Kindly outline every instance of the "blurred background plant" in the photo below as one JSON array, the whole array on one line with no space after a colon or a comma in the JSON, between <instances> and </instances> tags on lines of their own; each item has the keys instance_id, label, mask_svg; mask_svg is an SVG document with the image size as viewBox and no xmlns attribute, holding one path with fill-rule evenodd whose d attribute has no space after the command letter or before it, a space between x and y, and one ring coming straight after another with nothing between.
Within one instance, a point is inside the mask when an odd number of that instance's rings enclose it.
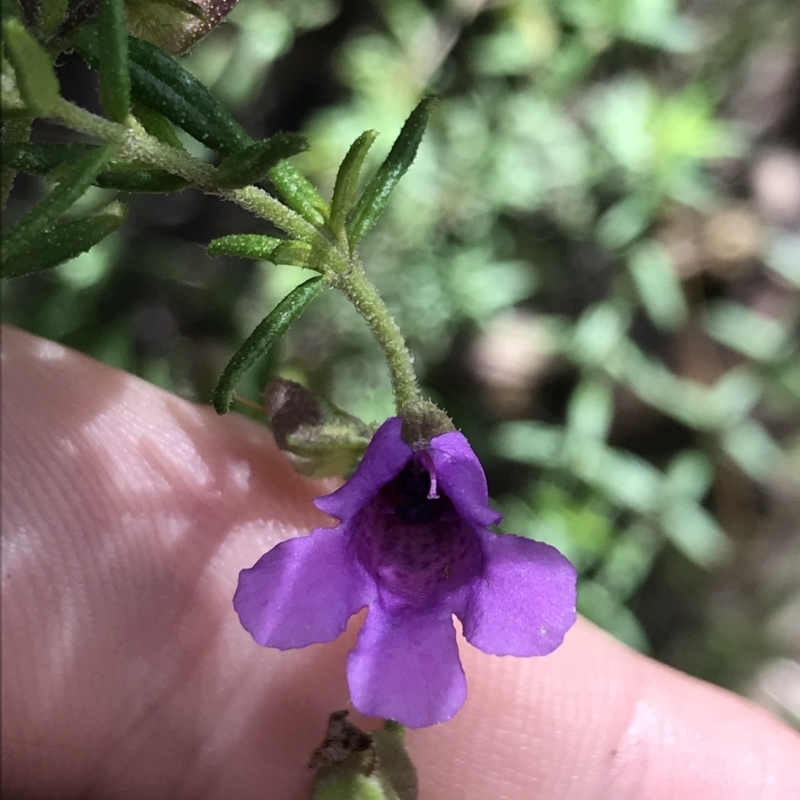
<instances>
[{"instance_id":1,"label":"blurred background plant","mask_svg":"<svg viewBox=\"0 0 800 800\"><path fill-rule=\"evenodd\" d=\"M432 90L442 97L413 168L400 184L380 225L361 246L365 263L408 338L426 388L450 413L483 459L506 529L559 545L581 571L579 610L622 640L684 670L749 694L800 726L800 44L800 6L790 0L594 0L385 0L355 4L323 0L242 0L230 17L182 60L257 137L283 130L304 132L312 147L293 161L327 194L347 146L366 128L381 131L371 164L377 164L419 96ZM231 232L264 232L262 224L230 204L191 191L129 198L129 219L118 232L81 257L55 270L5 284L4 320L65 343L192 399L207 403L225 362L273 304L307 277L303 270L206 255L207 241ZM291 329L278 358L270 358L240 384L239 393L254 400L276 369L367 420L385 419L393 407L385 365L363 321L331 292ZM77 56L62 58L59 75L66 95L92 109L98 102L92 76ZM19 175L8 213L14 219L41 191L37 180ZM109 192L93 188L81 203L95 207ZM53 141L58 132L42 124L34 138Z\"/></svg>"}]
</instances>

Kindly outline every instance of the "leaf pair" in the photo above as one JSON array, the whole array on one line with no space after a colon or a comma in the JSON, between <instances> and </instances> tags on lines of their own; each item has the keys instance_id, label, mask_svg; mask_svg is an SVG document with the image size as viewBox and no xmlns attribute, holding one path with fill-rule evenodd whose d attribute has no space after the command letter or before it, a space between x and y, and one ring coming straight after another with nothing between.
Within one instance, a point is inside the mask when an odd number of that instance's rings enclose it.
<instances>
[{"instance_id":1,"label":"leaf pair","mask_svg":"<svg viewBox=\"0 0 800 800\"><path fill-rule=\"evenodd\" d=\"M14 277L54 266L87 250L117 227L123 215L117 210L98 215L61 222L57 221L83 194L108 164L115 149L112 144L95 149L64 169L59 183L49 195L4 236L2 252L2 277Z\"/></svg>"},{"instance_id":2,"label":"leaf pair","mask_svg":"<svg viewBox=\"0 0 800 800\"><path fill-rule=\"evenodd\" d=\"M414 110L404 125L389 154L365 188L359 200L355 201L359 176L365 157L377 134L373 131L365 131L351 146L338 172L328 218L328 227L340 245L347 245L351 252L384 210L392 191L414 160L434 103L434 98L424 98ZM322 277L315 277L302 284L281 301L255 330L229 362L214 393L213 403L218 413L223 414L229 410L236 383L247 370L276 343L313 299L321 287ZM323 270L324 266L315 258L315 249L306 242L290 241L254 234L239 234L220 238L209 243L208 252L212 255L230 255ZM228 170L251 168L260 156L253 148L228 160ZM224 160L219 172L224 174L227 165ZM265 152L268 143L261 143Z\"/></svg>"},{"instance_id":3,"label":"leaf pair","mask_svg":"<svg viewBox=\"0 0 800 800\"><path fill-rule=\"evenodd\" d=\"M99 74L101 100L109 117L118 122L124 122L130 111L130 84L127 31L124 0L97 0L97 24L100 35L96 37L95 53ZM55 116L61 102L60 91L51 56L25 28L19 19L10 19L3 25L8 55L14 68L21 97L32 112L44 117ZM59 0L45 0L40 7L40 23L45 31L54 32L66 13L67 5Z\"/></svg>"},{"instance_id":4,"label":"leaf pair","mask_svg":"<svg viewBox=\"0 0 800 800\"><path fill-rule=\"evenodd\" d=\"M177 61L146 41L128 36L130 91L134 101L159 114L211 149L224 155L220 188L232 188L261 180L266 174L288 206L313 225L322 226L330 213L327 205L310 182L287 161L273 158L284 159L304 149L298 137L290 138L293 134L280 134L262 142L255 142L201 82L181 67ZM91 65L102 70L101 50L96 29L86 26L77 31L72 40L76 49Z\"/></svg>"},{"instance_id":5,"label":"leaf pair","mask_svg":"<svg viewBox=\"0 0 800 800\"><path fill-rule=\"evenodd\" d=\"M355 206L349 214L346 228L351 250L373 226L385 208L392 191L414 161L436 99L435 97L426 97L418 104L406 121L388 155L366 187ZM344 160L337 176L336 186L341 185L342 199L339 204L343 210L351 188L356 181L367 150L374 139L369 130L356 140ZM341 218L342 212L337 206L337 218Z\"/></svg>"},{"instance_id":6,"label":"leaf pair","mask_svg":"<svg viewBox=\"0 0 800 800\"><path fill-rule=\"evenodd\" d=\"M51 116L55 114L61 101L59 85L50 55L30 34L19 19L12 18L5 21L3 27L5 51L14 69L17 87L20 96L30 111L41 116Z\"/></svg>"},{"instance_id":7,"label":"leaf pair","mask_svg":"<svg viewBox=\"0 0 800 800\"><path fill-rule=\"evenodd\" d=\"M110 161L114 146L96 147L74 159L61 172L58 185L46 198L3 237L2 277L15 277L53 267L86 251L118 227L124 216L122 206L115 204L99 214L62 221L58 220L98 178ZM20 96L30 111L42 117L58 116L62 100L51 56L30 34L19 19L11 18L4 25L6 50L14 70ZM101 100L111 119L124 122L130 110L130 92L127 59L127 39L124 0L99 0L97 13L101 44L99 52ZM39 22L45 32L54 33L67 12L67 3L62 0L46 0L40 5ZM16 166L7 160L4 147L4 167Z\"/></svg>"},{"instance_id":8,"label":"leaf pair","mask_svg":"<svg viewBox=\"0 0 800 800\"><path fill-rule=\"evenodd\" d=\"M115 202L96 214L56 222L28 244L21 247L10 257L2 262L2 278L20 277L53 268L86 252L117 229L125 218L125 208L120 204Z\"/></svg>"},{"instance_id":9,"label":"leaf pair","mask_svg":"<svg viewBox=\"0 0 800 800\"><path fill-rule=\"evenodd\" d=\"M362 238L374 225L386 206L392 191L414 161L436 99L435 97L426 97L418 104L406 121L388 155L366 186L357 202L355 200L360 172L367 153L378 134L374 131L366 131L353 142L338 171L331 204L329 228L339 242L347 241L351 254Z\"/></svg>"},{"instance_id":10,"label":"leaf pair","mask_svg":"<svg viewBox=\"0 0 800 800\"><path fill-rule=\"evenodd\" d=\"M33 174L44 175L74 162L86 155L99 150L98 146L80 143L57 144L22 143L5 145L2 149L2 158L4 166ZM94 184L102 188L131 192L169 192L185 188L189 185L184 179L162 170L152 169L136 163L112 162L94 178Z\"/></svg>"},{"instance_id":11,"label":"leaf pair","mask_svg":"<svg viewBox=\"0 0 800 800\"><path fill-rule=\"evenodd\" d=\"M231 256L271 262L324 272L326 267L325 260L326 253L330 251L323 246L315 246L303 241L281 239L259 234L235 234L216 239L209 243L207 250L211 256Z\"/></svg>"}]
</instances>

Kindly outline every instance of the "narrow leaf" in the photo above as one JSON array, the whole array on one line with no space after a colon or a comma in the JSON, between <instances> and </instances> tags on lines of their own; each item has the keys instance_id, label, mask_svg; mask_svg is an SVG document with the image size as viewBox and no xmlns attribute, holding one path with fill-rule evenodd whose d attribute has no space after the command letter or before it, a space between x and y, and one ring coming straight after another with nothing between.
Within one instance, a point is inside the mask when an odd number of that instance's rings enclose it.
<instances>
[{"instance_id":1,"label":"narrow leaf","mask_svg":"<svg viewBox=\"0 0 800 800\"><path fill-rule=\"evenodd\" d=\"M22 143L18 144L4 144L2 148L2 158L4 166L13 168L17 170L34 174L44 175L63 164L73 162L97 150L97 146L80 143L54 144L46 143Z\"/></svg>"},{"instance_id":2,"label":"narrow leaf","mask_svg":"<svg viewBox=\"0 0 800 800\"><path fill-rule=\"evenodd\" d=\"M130 56L132 61L132 82L136 98L162 114L201 142L225 155L246 148L253 140L225 108L200 81L188 72L173 58L145 40L129 37ZM170 104L176 100L180 105L174 114ZM172 91L160 94L164 87ZM182 115L186 115L182 123L179 119Z\"/></svg>"},{"instance_id":3,"label":"narrow leaf","mask_svg":"<svg viewBox=\"0 0 800 800\"><path fill-rule=\"evenodd\" d=\"M2 146L3 165L34 174L45 175L98 150L98 146L80 143L57 144L28 143ZM162 170L148 168L135 162L112 163L110 168L100 173L94 182L99 187L131 192L164 192L180 190L189 184L183 179Z\"/></svg>"},{"instance_id":4,"label":"narrow leaf","mask_svg":"<svg viewBox=\"0 0 800 800\"><path fill-rule=\"evenodd\" d=\"M330 212L328 205L319 194L314 186L290 162L282 161L270 170L268 174L270 180L278 193L287 205L303 217L306 221L318 227L324 226Z\"/></svg>"},{"instance_id":5,"label":"narrow leaf","mask_svg":"<svg viewBox=\"0 0 800 800\"><path fill-rule=\"evenodd\" d=\"M125 215L124 208L117 202L98 214L58 222L40 234L28 245L16 251L2 266L2 278L19 277L52 268L73 258L88 250L119 227Z\"/></svg>"},{"instance_id":6,"label":"narrow leaf","mask_svg":"<svg viewBox=\"0 0 800 800\"><path fill-rule=\"evenodd\" d=\"M278 133L243 150L226 157L217 170L217 182L220 187L227 189L237 188L254 184L264 179L269 171L281 161L307 149L309 145L303 136L293 133Z\"/></svg>"},{"instance_id":7,"label":"narrow leaf","mask_svg":"<svg viewBox=\"0 0 800 800\"><path fill-rule=\"evenodd\" d=\"M9 18L19 18L22 11L20 4L17 0L0 0L0 13L3 21Z\"/></svg>"},{"instance_id":8,"label":"narrow leaf","mask_svg":"<svg viewBox=\"0 0 800 800\"><path fill-rule=\"evenodd\" d=\"M98 0L97 20L99 48L99 80L101 101L108 116L113 120L121 123L125 122L130 111L130 85L128 41L124 0Z\"/></svg>"},{"instance_id":9,"label":"narrow leaf","mask_svg":"<svg viewBox=\"0 0 800 800\"><path fill-rule=\"evenodd\" d=\"M352 144L338 170L331 203L330 220L330 229L337 237L344 232L346 217L354 204L361 169L367 153L377 136L377 131L369 130L361 134Z\"/></svg>"},{"instance_id":10,"label":"narrow leaf","mask_svg":"<svg viewBox=\"0 0 800 800\"><path fill-rule=\"evenodd\" d=\"M420 102L408 118L387 157L366 187L353 212L348 228L349 240L352 248L374 224L384 209L391 193L401 178L412 164L425 131L436 97L427 97Z\"/></svg>"},{"instance_id":11,"label":"narrow leaf","mask_svg":"<svg viewBox=\"0 0 800 800\"><path fill-rule=\"evenodd\" d=\"M274 250L282 241L276 238L257 234L235 234L212 240L207 247L207 252L213 256L221 256L225 255L260 260L270 260Z\"/></svg>"},{"instance_id":12,"label":"narrow leaf","mask_svg":"<svg viewBox=\"0 0 800 800\"><path fill-rule=\"evenodd\" d=\"M43 116L52 114L60 102L59 86L50 55L28 32L18 19L9 19L4 23L5 43L5 50L15 72L20 95L29 109Z\"/></svg>"},{"instance_id":13,"label":"narrow leaf","mask_svg":"<svg viewBox=\"0 0 800 800\"><path fill-rule=\"evenodd\" d=\"M103 172L98 176L95 183L98 187L133 193L158 193L180 191L189 185L187 181L180 177L159 169L152 169L128 163L115 165L110 169Z\"/></svg>"},{"instance_id":14,"label":"narrow leaf","mask_svg":"<svg viewBox=\"0 0 800 800\"><path fill-rule=\"evenodd\" d=\"M731 552L731 541L710 513L694 502L682 498L667 504L661 515L661 524L665 534L680 551L693 562L705 569L709 569L716 565Z\"/></svg>"},{"instance_id":15,"label":"narrow leaf","mask_svg":"<svg viewBox=\"0 0 800 800\"><path fill-rule=\"evenodd\" d=\"M322 277L314 277L300 285L284 298L258 326L234 355L226 367L214 392L213 403L218 414L225 414L230 408L235 385L243 374L268 352L310 303L322 287Z\"/></svg>"},{"instance_id":16,"label":"narrow leaf","mask_svg":"<svg viewBox=\"0 0 800 800\"><path fill-rule=\"evenodd\" d=\"M602 440L607 437L614 414L614 402L611 389L607 381L594 377L588 377L581 381L571 395L567 409L567 427L571 433L584 437L589 437Z\"/></svg>"},{"instance_id":17,"label":"narrow leaf","mask_svg":"<svg viewBox=\"0 0 800 800\"><path fill-rule=\"evenodd\" d=\"M172 124L166 117L159 113L138 102L134 102L132 108L132 112L148 133L164 143L177 149L184 149L182 144Z\"/></svg>"},{"instance_id":18,"label":"narrow leaf","mask_svg":"<svg viewBox=\"0 0 800 800\"><path fill-rule=\"evenodd\" d=\"M3 263L23 247L29 247L35 238L50 226L81 197L109 161L114 150L115 145L106 145L87 155L65 169L61 181L45 199L4 236L2 254Z\"/></svg>"},{"instance_id":19,"label":"narrow leaf","mask_svg":"<svg viewBox=\"0 0 800 800\"><path fill-rule=\"evenodd\" d=\"M308 267L312 255L313 249L311 245L305 242L297 241L284 241L277 246L272 253L269 260L276 264L282 264L300 267Z\"/></svg>"},{"instance_id":20,"label":"narrow leaf","mask_svg":"<svg viewBox=\"0 0 800 800\"><path fill-rule=\"evenodd\" d=\"M656 326L662 330L673 331L683 323L688 314L681 284L669 257L663 248L654 242L643 242L630 250L627 261L629 271L646 312Z\"/></svg>"},{"instance_id":21,"label":"narrow leaf","mask_svg":"<svg viewBox=\"0 0 800 800\"><path fill-rule=\"evenodd\" d=\"M131 91L133 98L143 105L159 113L208 147L225 155L241 150L252 144L252 140L225 108L213 97L205 86L180 66L176 60L149 43L129 36L128 44L129 48ZM96 30L84 25L73 34L73 43L80 54L96 69L99 65L99 49Z\"/></svg>"},{"instance_id":22,"label":"narrow leaf","mask_svg":"<svg viewBox=\"0 0 800 800\"><path fill-rule=\"evenodd\" d=\"M66 14L68 6L68 0L41 0L41 4L39 8L39 25L44 33L51 35L55 32Z\"/></svg>"}]
</instances>

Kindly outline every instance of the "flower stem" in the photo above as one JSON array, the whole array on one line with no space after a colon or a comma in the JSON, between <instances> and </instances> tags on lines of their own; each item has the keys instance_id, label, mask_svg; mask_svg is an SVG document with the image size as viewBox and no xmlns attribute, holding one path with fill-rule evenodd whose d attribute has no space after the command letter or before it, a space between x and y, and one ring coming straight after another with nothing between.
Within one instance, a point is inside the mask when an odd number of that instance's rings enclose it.
<instances>
[{"instance_id":1,"label":"flower stem","mask_svg":"<svg viewBox=\"0 0 800 800\"><path fill-rule=\"evenodd\" d=\"M354 259L351 269L346 272L331 276L330 283L348 298L370 327L384 353L389 371L392 388L398 413L402 413L403 409L421 399L412 359L400 330L384 302L379 295L375 287L367 277L360 262Z\"/></svg>"}]
</instances>

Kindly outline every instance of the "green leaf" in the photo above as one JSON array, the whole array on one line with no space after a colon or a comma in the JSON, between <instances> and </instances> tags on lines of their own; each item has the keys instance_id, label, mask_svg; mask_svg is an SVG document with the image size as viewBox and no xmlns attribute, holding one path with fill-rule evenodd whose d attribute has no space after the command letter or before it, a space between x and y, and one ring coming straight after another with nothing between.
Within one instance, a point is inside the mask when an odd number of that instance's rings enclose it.
<instances>
[{"instance_id":1,"label":"green leaf","mask_svg":"<svg viewBox=\"0 0 800 800\"><path fill-rule=\"evenodd\" d=\"M314 186L289 162L283 161L270 169L268 175L270 180L278 193L288 206L302 216L305 220L318 227L324 226L330 212L328 205L319 194Z\"/></svg>"},{"instance_id":2,"label":"green leaf","mask_svg":"<svg viewBox=\"0 0 800 800\"><path fill-rule=\"evenodd\" d=\"M273 251L269 260L276 264L282 264L306 268L309 267L313 251L312 246L308 243L297 241L282 241Z\"/></svg>"},{"instance_id":3,"label":"green leaf","mask_svg":"<svg viewBox=\"0 0 800 800\"><path fill-rule=\"evenodd\" d=\"M3 21L10 18L19 18L21 15L21 7L18 0L2 0L0 7L0 13Z\"/></svg>"},{"instance_id":4,"label":"green leaf","mask_svg":"<svg viewBox=\"0 0 800 800\"><path fill-rule=\"evenodd\" d=\"M628 268L633 279L645 309L655 325L662 330L671 331L679 327L686 318L687 310L681 286L670 259L662 247L654 242L645 242L633 248L628 257Z\"/></svg>"},{"instance_id":5,"label":"green leaf","mask_svg":"<svg viewBox=\"0 0 800 800\"><path fill-rule=\"evenodd\" d=\"M30 247L35 238L54 223L57 219L79 199L108 163L115 149L115 145L107 145L98 148L74 163L64 168L60 182L46 198L28 214L10 231L3 238L2 258L3 263L19 250Z\"/></svg>"},{"instance_id":6,"label":"green leaf","mask_svg":"<svg viewBox=\"0 0 800 800\"><path fill-rule=\"evenodd\" d=\"M413 162L427 125L436 97L427 97L420 102L408 118L387 157L367 185L354 210L348 226L349 239L352 248L374 224L383 211L394 188Z\"/></svg>"},{"instance_id":7,"label":"green leaf","mask_svg":"<svg viewBox=\"0 0 800 800\"><path fill-rule=\"evenodd\" d=\"M728 301L717 301L707 309L705 329L719 342L757 361L770 362L790 357L793 337L790 325L753 311L744 306Z\"/></svg>"},{"instance_id":8,"label":"green leaf","mask_svg":"<svg viewBox=\"0 0 800 800\"><path fill-rule=\"evenodd\" d=\"M4 144L2 148L2 158L4 166L11 167L18 170L34 174L44 175L63 164L73 162L99 149L95 145L80 143L57 144L43 143L22 143L18 144Z\"/></svg>"},{"instance_id":9,"label":"green leaf","mask_svg":"<svg viewBox=\"0 0 800 800\"><path fill-rule=\"evenodd\" d=\"M23 171L35 174L46 175L52 171L98 150L97 146L80 143L58 144L27 143L3 146L2 153L4 165ZM166 192L184 189L188 184L185 180L162 170L148 168L135 162L112 163L109 169L99 174L95 180L98 187L130 192Z\"/></svg>"},{"instance_id":10,"label":"green leaf","mask_svg":"<svg viewBox=\"0 0 800 800\"><path fill-rule=\"evenodd\" d=\"M130 64L131 92L135 100L162 115L206 146L225 155L244 149L253 143L252 139L221 104L213 97L205 86L180 66L178 62L153 45L130 36L128 41ZM84 25L73 34L73 43L80 54L94 67L99 66L99 49L96 30Z\"/></svg>"},{"instance_id":11,"label":"green leaf","mask_svg":"<svg viewBox=\"0 0 800 800\"><path fill-rule=\"evenodd\" d=\"M28 245L18 250L2 264L2 278L15 278L52 268L85 252L118 228L125 216L125 210L120 204L114 203L101 212L90 216L60 221L41 233Z\"/></svg>"},{"instance_id":12,"label":"green leaf","mask_svg":"<svg viewBox=\"0 0 800 800\"><path fill-rule=\"evenodd\" d=\"M625 198L608 209L598 221L597 234L599 241L606 247L613 250L626 246L643 233L651 223L654 211L651 197L647 196L643 191L638 195L632 195Z\"/></svg>"},{"instance_id":13,"label":"green leaf","mask_svg":"<svg viewBox=\"0 0 800 800\"><path fill-rule=\"evenodd\" d=\"M242 187L257 183L265 178L270 170L281 161L307 149L309 145L303 136L293 133L278 133L247 148L226 157L217 170L217 183L221 188L230 189Z\"/></svg>"},{"instance_id":14,"label":"green leaf","mask_svg":"<svg viewBox=\"0 0 800 800\"><path fill-rule=\"evenodd\" d=\"M54 113L60 102L60 90L50 55L28 32L18 19L9 19L4 23L5 43L5 50L15 72L20 95L29 109L42 116L48 116Z\"/></svg>"},{"instance_id":15,"label":"green leaf","mask_svg":"<svg viewBox=\"0 0 800 800\"><path fill-rule=\"evenodd\" d=\"M282 240L272 237L256 234L235 234L222 237L211 241L207 247L207 252L213 256L221 256L225 255L260 260L271 260L272 253Z\"/></svg>"},{"instance_id":16,"label":"green leaf","mask_svg":"<svg viewBox=\"0 0 800 800\"><path fill-rule=\"evenodd\" d=\"M230 408L235 385L243 374L271 349L314 298L322 287L322 278L315 276L297 287L278 304L273 310L258 326L234 355L226 367L214 392L213 403L218 414L225 414Z\"/></svg>"},{"instance_id":17,"label":"green leaf","mask_svg":"<svg viewBox=\"0 0 800 800\"><path fill-rule=\"evenodd\" d=\"M686 498L698 501L702 500L708 491L713 479L713 469L708 457L700 450L687 449L677 454L671 461L665 473L665 477L662 487L668 502L679 498Z\"/></svg>"},{"instance_id":18,"label":"green leaf","mask_svg":"<svg viewBox=\"0 0 800 800\"><path fill-rule=\"evenodd\" d=\"M139 121L147 132L162 142L177 149L184 149L182 144L172 124L166 117L142 104L134 101L132 108L132 113Z\"/></svg>"},{"instance_id":19,"label":"green leaf","mask_svg":"<svg viewBox=\"0 0 800 800\"><path fill-rule=\"evenodd\" d=\"M131 93L125 4L123 0L98 0L97 19L99 50L99 80L101 101L108 117L117 122L124 123L130 111Z\"/></svg>"},{"instance_id":20,"label":"green leaf","mask_svg":"<svg viewBox=\"0 0 800 800\"><path fill-rule=\"evenodd\" d=\"M602 440L607 437L614 416L614 401L611 387L608 382L599 377L590 377L581 381L571 395L567 411L567 426L569 430L583 437L589 437Z\"/></svg>"},{"instance_id":21,"label":"green leaf","mask_svg":"<svg viewBox=\"0 0 800 800\"><path fill-rule=\"evenodd\" d=\"M68 0L41 0L41 4L39 10L39 25L44 33L51 35L56 31L66 14L68 6Z\"/></svg>"},{"instance_id":22,"label":"green leaf","mask_svg":"<svg viewBox=\"0 0 800 800\"><path fill-rule=\"evenodd\" d=\"M202 83L180 66L178 62L158 48L143 40L129 37L129 46L132 63L132 88L137 99L162 114L201 142L225 155L243 149L252 143L252 139Z\"/></svg>"},{"instance_id":23,"label":"green leaf","mask_svg":"<svg viewBox=\"0 0 800 800\"><path fill-rule=\"evenodd\" d=\"M187 181L180 177L159 169L151 169L134 163L113 164L112 168L101 173L95 181L96 185L102 188L111 189L133 193L159 193L179 191L185 188L189 185Z\"/></svg>"},{"instance_id":24,"label":"green leaf","mask_svg":"<svg viewBox=\"0 0 800 800\"><path fill-rule=\"evenodd\" d=\"M745 420L724 433L721 437L720 442L727 455L748 475L756 481L766 484L774 475L784 456L780 446L760 424L753 420Z\"/></svg>"},{"instance_id":25,"label":"green leaf","mask_svg":"<svg viewBox=\"0 0 800 800\"><path fill-rule=\"evenodd\" d=\"M366 155L377 136L377 131L369 130L361 134L352 144L341 164L337 174L331 203L330 218L330 230L338 237L344 233L346 218L354 203L361 169Z\"/></svg>"},{"instance_id":26,"label":"green leaf","mask_svg":"<svg viewBox=\"0 0 800 800\"><path fill-rule=\"evenodd\" d=\"M664 532L676 547L690 560L703 568L708 569L719 563L730 551L730 541L723 530L712 516L698 504L687 500L679 500L668 505L661 514L661 522Z\"/></svg>"}]
</instances>

